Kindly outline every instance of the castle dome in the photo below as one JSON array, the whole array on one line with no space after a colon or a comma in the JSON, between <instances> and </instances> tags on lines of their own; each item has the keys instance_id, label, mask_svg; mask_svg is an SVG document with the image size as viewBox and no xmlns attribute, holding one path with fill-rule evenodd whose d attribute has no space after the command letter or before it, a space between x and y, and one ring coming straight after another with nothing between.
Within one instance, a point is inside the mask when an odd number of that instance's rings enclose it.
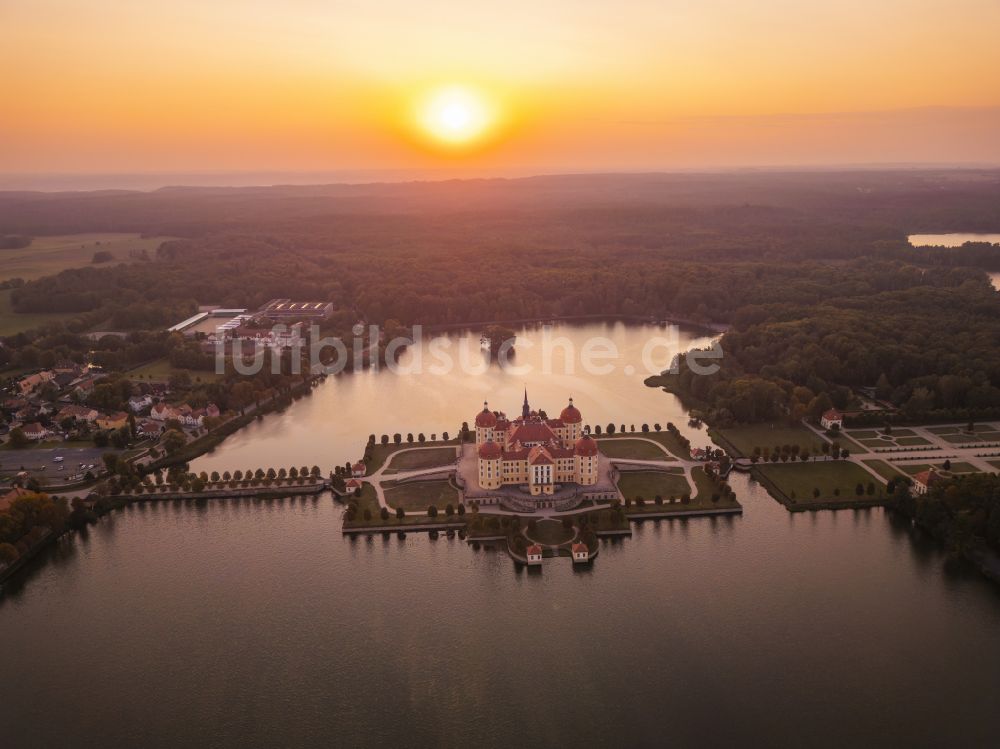
<instances>
[{"instance_id":1,"label":"castle dome","mask_svg":"<svg viewBox=\"0 0 1000 749\"><path fill-rule=\"evenodd\" d=\"M570 398L568 406L563 409L560 415L560 420L567 424L577 424L582 422L582 413L574 406L572 398Z\"/></svg>"},{"instance_id":2,"label":"castle dome","mask_svg":"<svg viewBox=\"0 0 1000 749\"><path fill-rule=\"evenodd\" d=\"M584 457L595 456L598 452L597 442L589 435L584 435L575 441L575 450L576 454Z\"/></svg>"},{"instance_id":3,"label":"castle dome","mask_svg":"<svg viewBox=\"0 0 1000 749\"><path fill-rule=\"evenodd\" d=\"M479 458L489 460L501 458L502 451L499 444L491 440L488 440L479 447L478 452Z\"/></svg>"},{"instance_id":4,"label":"castle dome","mask_svg":"<svg viewBox=\"0 0 1000 749\"><path fill-rule=\"evenodd\" d=\"M496 426L497 422L497 418L495 414L489 410L487 405L484 401L484 408L476 415L475 423L477 427L492 428Z\"/></svg>"}]
</instances>

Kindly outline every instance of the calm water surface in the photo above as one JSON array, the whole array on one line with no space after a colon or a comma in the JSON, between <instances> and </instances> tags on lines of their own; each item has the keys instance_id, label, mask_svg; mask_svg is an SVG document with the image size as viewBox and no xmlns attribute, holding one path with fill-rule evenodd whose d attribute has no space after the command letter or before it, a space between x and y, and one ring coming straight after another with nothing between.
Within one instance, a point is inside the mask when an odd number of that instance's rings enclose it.
<instances>
[{"instance_id":1,"label":"calm water surface","mask_svg":"<svg viewBox=\"0 0 1000 749\"><path fill-rule=\"evenodd\" d=\"M421 535L344 539L339 532L341 508L329 498L134 505L61 545L0 599L0 661L6 687L0 705L0 732L5 746L366 746L375 744L466 746L767 744L781 746L871 744L986 746L995 739L995 711L1000 695L1000 595L975 576L946 572L939 553L879 510L791 515L745 477L734 477L744 517L645 522L628 541L605 542L591 570L573 570L567 560L553 560L538 574L518 570L503 553ZM322 462L377 430L444 429L468 416L468 398L517 405L524 379L493 373L481 385L449 382L446 395L416 379L366 375L329 381L319 393L258 425L255 439L242 434L205 460L204 467L283 462ZM677 402L622 375L603 392L593 377L550 383L528 377L529 393L539 406L550 406L570 385L583 411L627 421L679 420ZM603 328L624 346L651 329ZM294 414L313 420L311 431L288 419ZM590 326L566 330L574 336L594 333Z\"/></svg>"},{"instance_id":2,"label":"calm water surface","mask_svg":"<svg viewBox=\"0 0 1000 749\"><path fill-rule=\"evenodd\" d=\"M944 233L940 234L915 234L908 237L909 243L915 247L939 246L948 247L959 247L968 242L984 242L994 244L1000 244L1000 234L990 233Z\"/></svg>"}]
</instances>

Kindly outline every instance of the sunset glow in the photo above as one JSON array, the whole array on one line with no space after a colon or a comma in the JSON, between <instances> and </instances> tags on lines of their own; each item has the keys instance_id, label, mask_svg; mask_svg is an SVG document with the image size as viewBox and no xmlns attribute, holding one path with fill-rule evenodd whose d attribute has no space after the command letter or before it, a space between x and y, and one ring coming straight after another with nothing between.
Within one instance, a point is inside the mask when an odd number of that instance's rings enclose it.
<instances>
[{"instance_id":1,"label":"sunset glow","mask_svg":"<svg viewBox=\"0 0 1000 749\"><path fill-rule=\"evenodd\" d=\"M434 91L422 105L419 117L420 126L436 140L452 146L464 146L482 137L494 123L496 115L489 103L481 93L467 87L457 86L448 86Z\"/></svg>"},{"instance_id":2,"label":"sunset glow","mask_svg":"<svg viewBox=\"0 0 1000 749\"><path fill-rule=\"evenodd\" d=\"M776 0L691 3L625 0L621 3L511 0L498 15L492 3L382 0L356 5L302 0L123 2L112 0L6 0L0 13L7 40L0 50L0 73L7 105L0 117L0 171L301 170L432 168L446 164L485 170L623 169L784 164L1000 161L1000 48L993 37L1000 26L1000 6L993 0L914 3L910 0L821 4Z\"/></svg>"}]
</instances>

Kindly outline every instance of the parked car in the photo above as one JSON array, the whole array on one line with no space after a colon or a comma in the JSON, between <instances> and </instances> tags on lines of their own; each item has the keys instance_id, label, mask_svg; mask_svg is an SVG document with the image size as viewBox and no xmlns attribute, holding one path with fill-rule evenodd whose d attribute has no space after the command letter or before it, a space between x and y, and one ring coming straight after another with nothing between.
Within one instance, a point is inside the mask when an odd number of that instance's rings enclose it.
<instances>
[{"instance_id":1,"label":"parked car","mask_svg":"<svg viewBox=\"0 0 1000 749\"><path fill-rule=\"evenodd\" d=\"M53 462L59 463L64 461L64 457L62 456L58 456L54 458L53 457Z\"/></svg>"}]
</instances>

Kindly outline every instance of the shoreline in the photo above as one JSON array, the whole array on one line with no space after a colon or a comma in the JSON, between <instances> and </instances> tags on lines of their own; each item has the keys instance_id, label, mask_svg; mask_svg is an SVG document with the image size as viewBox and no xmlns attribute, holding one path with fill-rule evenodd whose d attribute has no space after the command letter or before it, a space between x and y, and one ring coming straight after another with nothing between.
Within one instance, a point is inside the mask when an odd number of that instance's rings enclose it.
<instances>
[{"instance_id":1,"label":"shoreline","mask_svg":"<svg viewBox=\"0 0 1000 749\"><path fill-rule=\"evenodd\" d=\"M623 322L639 324L670 324L695 328L717 334L725 333L731 324L712 321L699 321L674 315L661 317L644 315L610 315L601 313L597 314L550 316L543 318L536 317L478 321L458 323L440 323L422 326L425 332L438 332L450 330L474 330L480 327L492 325L523 325L536 324L543 325L549 322Z\"/></svg>"}]
</instances>

